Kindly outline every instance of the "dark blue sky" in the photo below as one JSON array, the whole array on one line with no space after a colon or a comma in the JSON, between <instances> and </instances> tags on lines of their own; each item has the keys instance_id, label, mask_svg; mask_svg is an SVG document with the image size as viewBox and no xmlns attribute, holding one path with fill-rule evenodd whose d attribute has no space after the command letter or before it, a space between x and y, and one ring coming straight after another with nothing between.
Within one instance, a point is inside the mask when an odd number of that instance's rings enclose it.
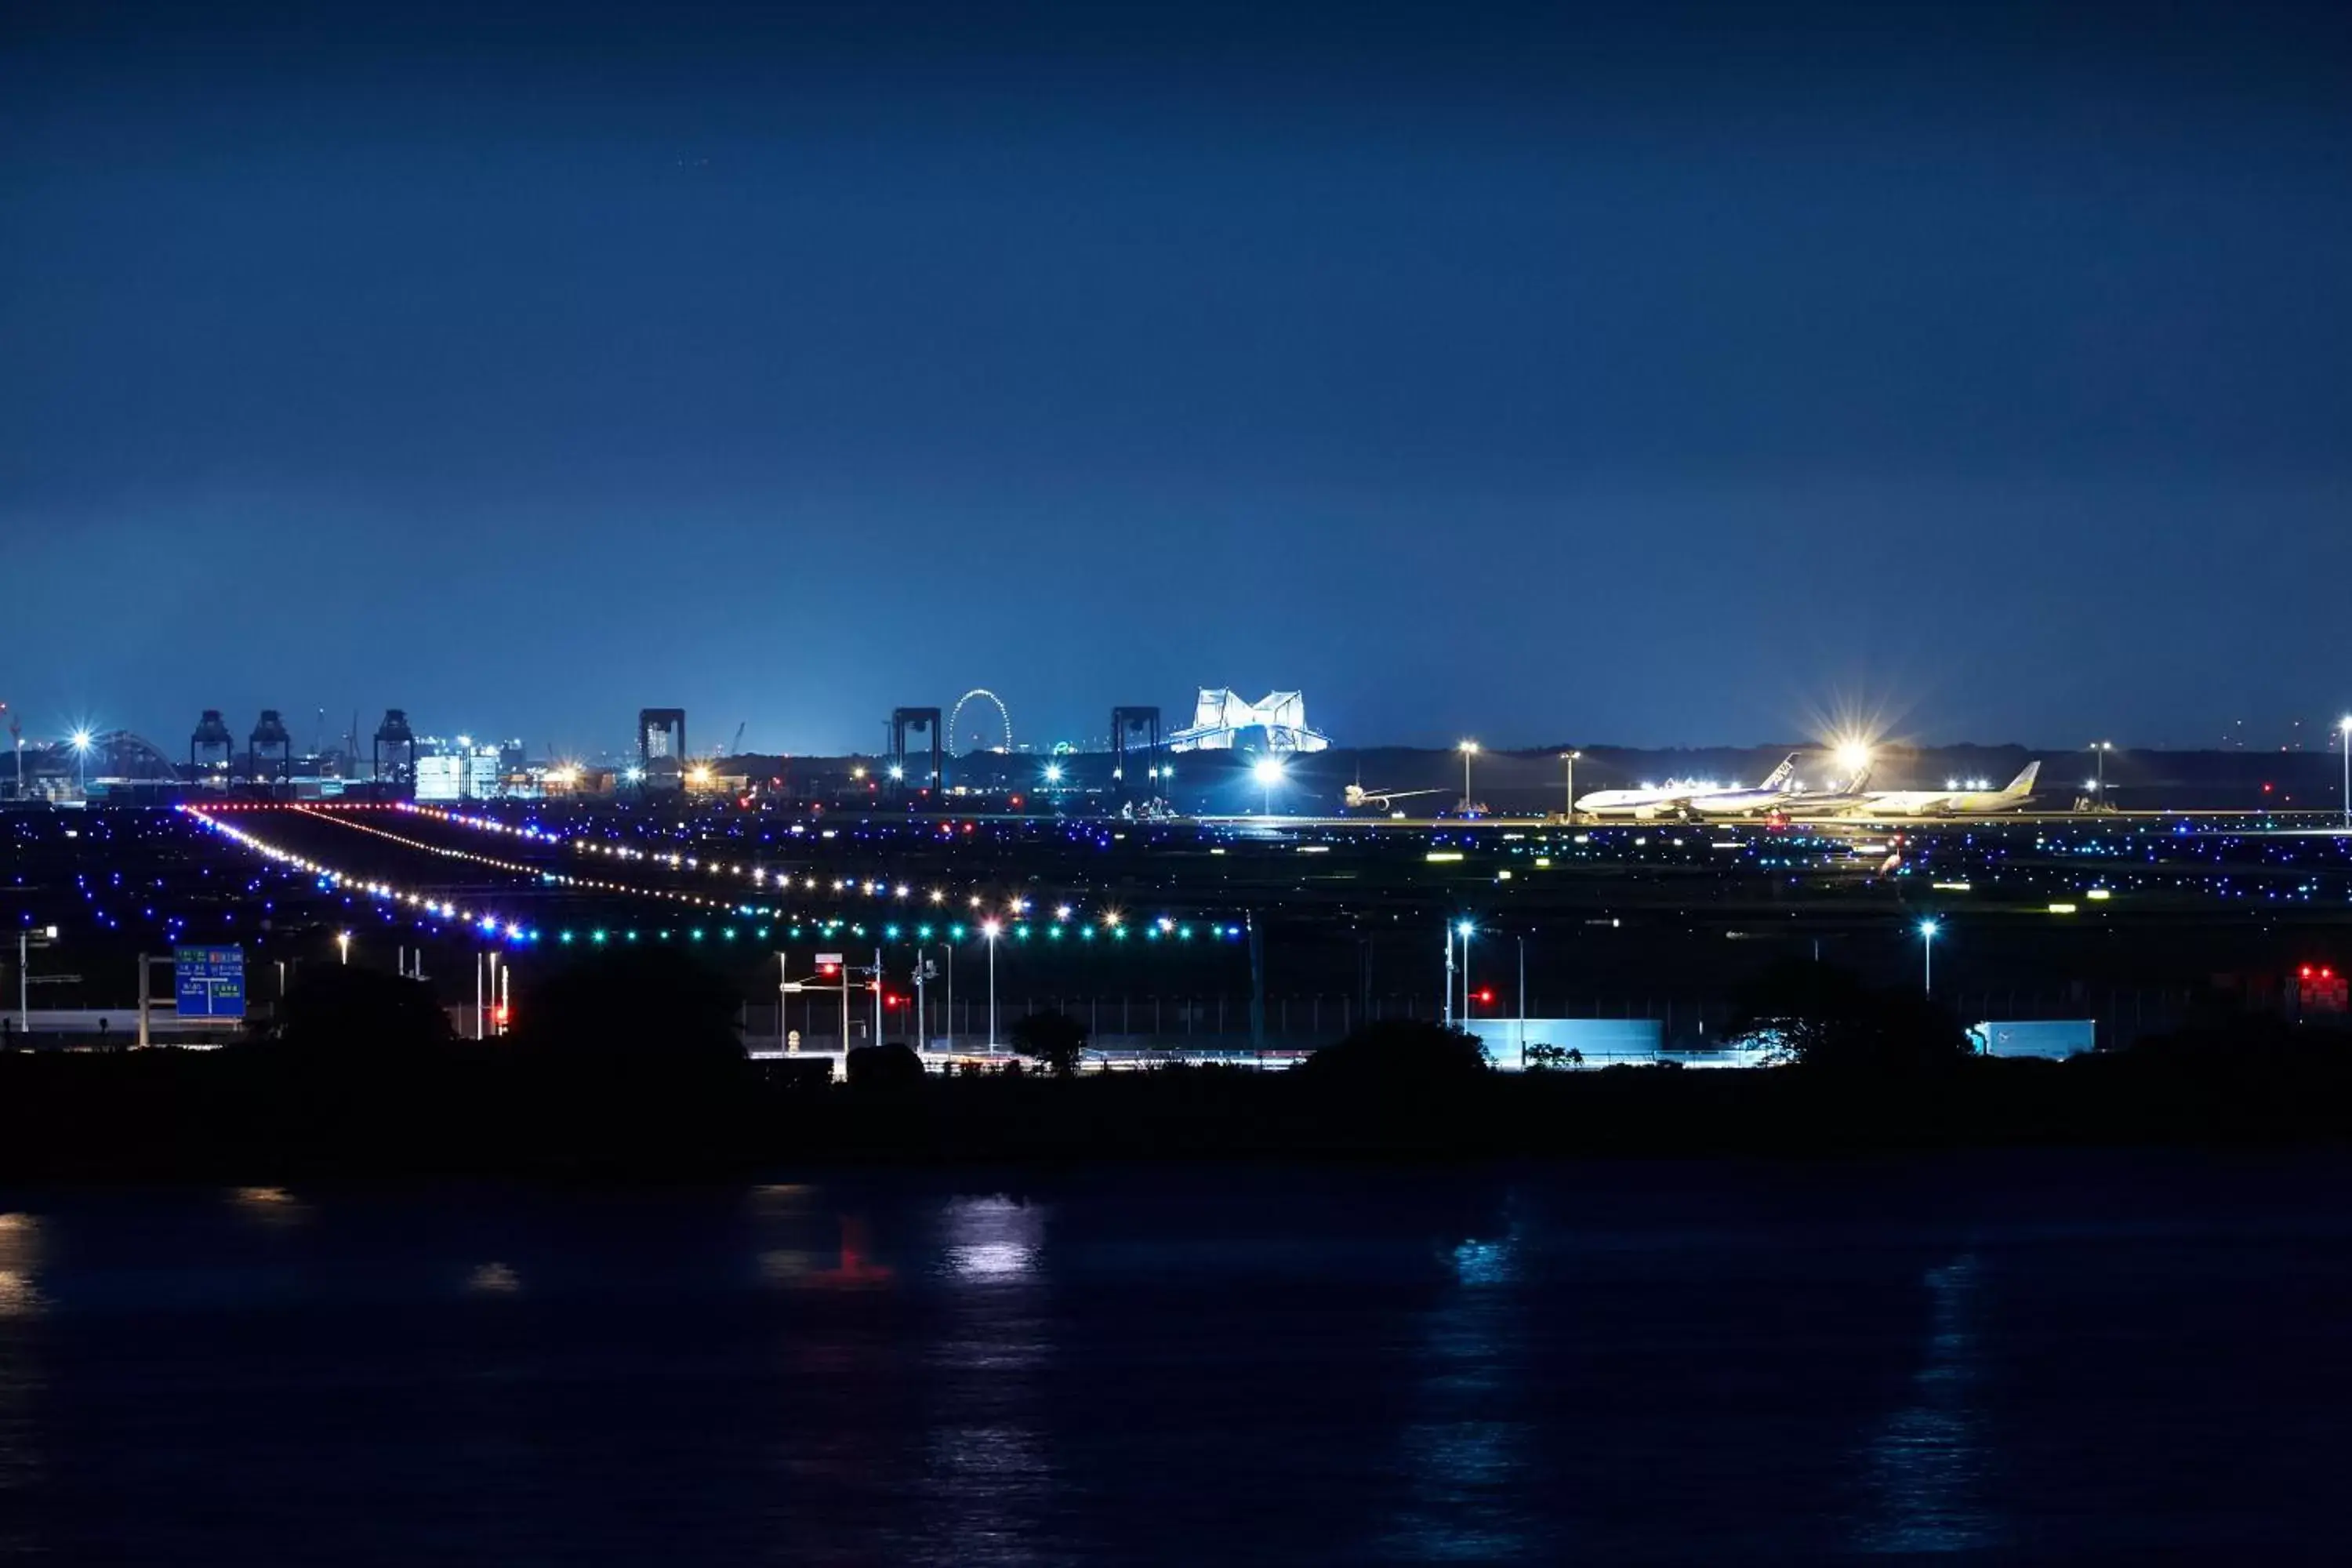
<instances>
[{"instance_id":1,"label":"dark blue sky","mask_svg":"<svg viewBox=\"0 0 2352 1568\"><path fill-rule=\"evenodd\" d=\"M12 628L0 688L38 730L82 714L179 742L199 708L362 710L581 748L620 743L638 706L686 705L697 740L814 752L875 744L887 709L996 688L1026 739L1097 733L1113 701L1185 707L1200 683L1305 689L1311 716L1344 741L1740 742L1804 734L1822 712L1860 704L1915 738L2200 744L2242 717L2265 740L2352 700L2352 21L2336 6L1759 5L657 5L142 6L19 1L0 20L0 539Z\"/></svg>"}]
</instances>

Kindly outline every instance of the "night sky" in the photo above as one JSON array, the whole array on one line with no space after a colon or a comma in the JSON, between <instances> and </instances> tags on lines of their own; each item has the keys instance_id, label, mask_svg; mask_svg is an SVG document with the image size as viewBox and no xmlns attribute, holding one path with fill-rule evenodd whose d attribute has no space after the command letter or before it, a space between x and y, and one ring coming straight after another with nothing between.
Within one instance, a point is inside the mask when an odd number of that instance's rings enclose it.
<instances>
[{"instance_id":1,"label":"night sky","mask_svg":"<svg viewBox=\"0 0 2352 1568\"><path fill-rule=\"evenodd\" d=\"M1187 710L1196 686L1305 689L1310 717L1344 742L1744 742L1798 737L1857 707L1916 740L2210 744L2241 718L2258 742L2333 719L2352 685L2352 6L1178 5L128 5L16 0L0 17L0 691L39 733L84 718L181 745L199 707L286 709L300 737L403 705L425 731L514 734L568 750L620 745L639 706L685 705L697 743L824 752L877 745L887 709L995 688L1026 741L1098 735L1114 701Z\"/></svg>"}]
</instances>

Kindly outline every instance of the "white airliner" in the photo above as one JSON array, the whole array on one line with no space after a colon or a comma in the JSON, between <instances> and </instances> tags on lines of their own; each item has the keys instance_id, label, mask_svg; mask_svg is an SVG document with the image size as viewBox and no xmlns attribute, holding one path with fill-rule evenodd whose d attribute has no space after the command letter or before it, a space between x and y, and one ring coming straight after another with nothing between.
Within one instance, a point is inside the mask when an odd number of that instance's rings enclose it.
<instances>
[{"instance_id":1,"label":"white airliner","mask_svg":"<svg viewBox=\"0 0 2352 1568\"><path fill-rule=\"evenodd\" d=\"M1993 814L2022 807L2032 795L2041 763L2030 763L2010 784L1999 791L1964 790L1882 792L1869 795L1848 814L1871 818L1893 816L1930 816Z\"/></svg>"},{"instance_id":2,"label":"white airliner","mask_svg":"<svg viewBox=\"0 0 2352 1568\"><path fill-rule=\"evenodd\" d=\"M1865 794L1871 766L1865 762L1844 786L1810 792L1797 788L1741 790L1695 798L1689 805L1694 813L1707 817L1749 816L1774 814L1792 817L1827 815L1864 805L1869 797Z\"/></svg>"},{"instance_id":3,"label":"white airliner","mask_svg":"<svg viewBox=\"0 0 2352 1568\"><path fill-rule=\"evenodd\" d=\"M1761 796L1777 797L1786 792L1794 770L1797 756L1792 753L1753 790L1715 787L1694 783L1674 784L1659 786L1595 792L1574 802L1577 812L1598 816L1628 816L1643 821L1706 808L1702 803Z\"/></svg>"}]
</instances>

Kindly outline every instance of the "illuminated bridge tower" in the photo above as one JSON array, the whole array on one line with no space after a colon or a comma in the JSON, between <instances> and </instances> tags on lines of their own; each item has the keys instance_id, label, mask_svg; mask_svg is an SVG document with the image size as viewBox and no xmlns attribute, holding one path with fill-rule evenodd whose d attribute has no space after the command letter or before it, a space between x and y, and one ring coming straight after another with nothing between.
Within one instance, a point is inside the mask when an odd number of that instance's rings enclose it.
<instances>
[{"instance_id":1,"label":"illuminated bridge tower","mask_svg":"<svg viewBox=\"0 0 2352 1568\"><path fill-rule=\"evenodd\" d=\"M890 721L889 776L892 784L903 789L907 774L907 738L909 731L920 731L928 736L929 756L926 787L937 790L942 782L944 737L941 710L936 707L903 707L893 710Z\"/></svg>"},{"instance_id":2,"label":"illuminated bridge tower","mask_svg":"<svg viewBox=\"0 0 2352 1568\"><path fill-rule=\"evenodd\" d=\"M1155 785L1161 738L1161 711L1157 706L1116 706L1112 709L1109 733L1112 777L1115 794L1121 801L1137 798L1137 784L1129 777L1135 752L1141 751L1147 759L1145 765L1155 770L1154 776L1145 782ZM1155 787L1143 789L1141 799L1156 798L1160 792Z\"/></svg>"},{"instance_id":3,"label":"illuminated bridge tower","mask_svg":"<svg viewBox=\"0 0 2352 1568\"><path fill-rule=\"evenodd\" d=\"M234 757L235 740L219 710L205 710L191 737L189 758L190 781L196 785L217 788L226 787Z\"/></svg>"},{"instance_id":4,"label":"illuminated bridge tower","mask_svg":"<svg viewBox=\"0 0 2352 1568\"><path fill-rule=\"evenodd\" d=\"M292 738L278 710L264 710L249 739L251 765L256 781L273 788L279 783L290 783ZM264 751L272 747L278 752L278 766L274 775L263 772Z\"/></svg>"},{"instance_id":5,"label":"illuminated bridge tower","mask_svg":"<svg viewBox=\"0 0 2352 1568\"><path fill-rule=\"evenodd\" d=\"M396 790L415 786L416 740L404 710L388 709L373 739L371 780L378 790L390 784ZM394 756L391 772L386 772L385 754L389 748Z\"/></svg>"},{"instance_id":6,"label":"illuminated bridge tower","mask_svg":"<svg viewBox=\"0 0 2352 1568\"><path fill-rule=\"evenodd\" d=\"M681 709L644 709L638 714L637 730L639 779L646 787L683 788L687 752L685 710Z\"/></svg>"}]
</instances>

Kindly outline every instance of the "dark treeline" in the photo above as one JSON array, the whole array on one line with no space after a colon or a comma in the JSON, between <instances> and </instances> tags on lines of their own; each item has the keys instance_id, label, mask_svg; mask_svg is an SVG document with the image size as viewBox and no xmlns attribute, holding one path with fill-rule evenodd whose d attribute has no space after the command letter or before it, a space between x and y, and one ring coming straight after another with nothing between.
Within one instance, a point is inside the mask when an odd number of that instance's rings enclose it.
<instances>
[{"instance_id":1,"label":"dark treeline","mask_svg":"<svg viewBox=\"0 0 2352 1568\"><path fill-rule=\"evenodd\" d=\"M1565 1058L1525 1075L1491 1072L1468 1037L1421 1022L1371 1025L1286 1073L1172 1067L1134 1072L1084 1073L1084 1027L1055 1014L1020 1019L1013 1034L1032 1060L1008 1071L929 1074L904 1046L853 1052L847 1084L830 1084L823 1061L750 1061L734 1029L736 1001L723 983L673 951L650 949L583 960L536 991L529 1026L495 1042L459 1041L420 985L362 968L322 967L295 990L275 1034L216 1052L160 1051L0 1056L0 1179L299 1179L499 1174L696 1179L815 1163L1153 1158L1486 1158L1711 1154L1814 1155L1969 1145L2338 1140L2352 1131L2352 1041L2340 1035L2231 1016L2122 1051L2052 1063L1973 1058L1958 1023L1907 989L1877 991L1829 966L1790 964L1749 987L1741 1028L1772 1043L1782 1065L1758 1070L1580 1067Z\"/></svg>"}]
</instances>

